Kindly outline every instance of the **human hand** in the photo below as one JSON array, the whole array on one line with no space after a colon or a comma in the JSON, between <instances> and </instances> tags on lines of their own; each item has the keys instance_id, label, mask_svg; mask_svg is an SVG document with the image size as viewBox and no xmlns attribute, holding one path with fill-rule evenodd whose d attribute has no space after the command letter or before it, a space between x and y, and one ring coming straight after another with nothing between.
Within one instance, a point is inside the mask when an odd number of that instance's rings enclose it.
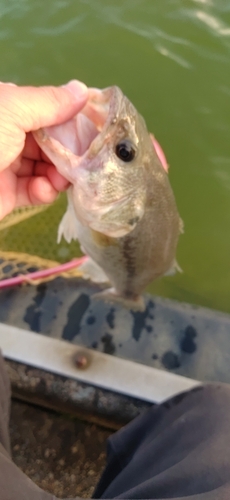
<instances>
[{"instance_id":1,"label":"human hand","mask_svg":"<svg viewBox=\"0 0 230 500\"><path fill-rule=\"evenodd\" d=\"M87 89L83 83L72 81L63 87L20 87L12 84L0 83L0 220L16 207L52 203L60 192L66 189L68 182L56 170L54 166L40 149L33 137L31 132L40 128L63 123L71 118L83 108L87 99Z\"/></svg>"}]
</instances>

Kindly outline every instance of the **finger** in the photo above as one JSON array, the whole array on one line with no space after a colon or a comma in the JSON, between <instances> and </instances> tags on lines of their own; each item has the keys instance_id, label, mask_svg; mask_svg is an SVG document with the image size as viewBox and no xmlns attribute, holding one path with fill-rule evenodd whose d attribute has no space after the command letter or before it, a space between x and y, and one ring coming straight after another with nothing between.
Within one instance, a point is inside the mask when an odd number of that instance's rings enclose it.
<instances>
[{"instance_id":1,"label":"finger","mask_svg":"<svg viewBox=\"0 0 230 500\"><path fill-rule=\"evenodd\" d=\"M10 213L14 208L24 206L46 204L52 203L57 197L58 193L47 177L24 177L18 178L8 169L0 174L0 220Z\"/></svg>"},{"instance_id":2,"label":"finger","mask_svg":"<svg viewBox=\"0 0 230 500\"><path fill-rule=\"evenodd\" d=\"M26 177L18 179L16 192L15 207L27 206L32 205L48 204L53 202L57 198L58 192L54 188L50 182L46 177Z\"/></svg>"},{"instance_id":3,"label":"finger","mask_svg":"<svg viewBox=\"0 0 230 500\"><path fill-rule=\"evenodd\" d=\"M18 176L16 177L25 177L32 176L34 172L34 166L35 162L32 160L25 158L19 158L18 161L14 162L14 163L11 167L13 172Z\"/></svg>"},{"instance_id":4,"label":"finger","mask_svg":"<svg viewBox=\"0 0 230 500\"><path fill-rule=\"evenodd\" d=\"M169 166L167 162L166 157L163 150L160 145L158 141L156 139L151 133L150 136L150 137L152 141L154 147L157 155L165 171L168 172Z\"/></svg>"},{"instance_id":5,"label":"finger","mask_svg":"<svg viewBox=\"0 0 230 500\"><path fill-rule=\"evenodd\" d=\"M54 165L48 164L44 162L37 162L35 167L34 170L34 175L39 176L47 176L47 177L54 188L57 191L61 192L66 190L69 185L69 182L63 177L57 171Z\"/></svg>"},{"instance_id":6,"label":"finger","mask_svg":"<svg viewBox=\"0 0 230 500\"><path fill-rule=\"evenodd\" d=\"M16 179L14 174L8 169L1 173L0 174L0 220L1 220L13 210L15 206L16 192Z\"/></svg>"},{"instance_id":7,"label":"finger","mask_svg":"<svg viewBox=\"0 0 230 500\"><path fill-rule=\"evenodd\" d=\"M33 133L27 133L26 136L24 148L22 153L23 157L34 160L41 160L41 150L34 138L32 134Z\"/></svg>"},{"instance_id":8,"label":"finger","mask_svg":"<svg viewBox=\"0 0 230 500\"><path fill-rule=\"evenodd\" d=\"M22 152L22 157L33 160L38 161L42 160L46 163L52 164L50 160L40 148L36 141L35 140L32 133L27 133L24 148Z\"/></svg>"},{"instance_id":9,"label":"finger","mask_svg":"<svg viewBox=\"0 0 230 500\"><path fill-rule=\"evenodd\" d=\"M56 169L55 166L51 165L47 168L47 176L55 189L60 192L64 191L68 188L70 184L67 179L62 176Z\"/></svg>"}]
</instances>

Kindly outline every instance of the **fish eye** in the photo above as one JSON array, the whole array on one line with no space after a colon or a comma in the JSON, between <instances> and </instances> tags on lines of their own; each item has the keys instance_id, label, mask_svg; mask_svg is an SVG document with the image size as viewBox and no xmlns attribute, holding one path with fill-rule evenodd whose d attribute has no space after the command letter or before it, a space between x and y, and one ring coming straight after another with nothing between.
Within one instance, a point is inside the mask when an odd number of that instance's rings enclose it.
<instances>
[{"instance_id":1,"label":"fish eye","mask_svg":"<svg viewBox=\"0 0 230 500\"><path fill-rule=\"evenodd\" d=\"M118 158L125 162L130 162L134 159L136 151L135 150L132 144L127 140L119 143L116 147L115 152Z\"/></svg>"}]
</instances>

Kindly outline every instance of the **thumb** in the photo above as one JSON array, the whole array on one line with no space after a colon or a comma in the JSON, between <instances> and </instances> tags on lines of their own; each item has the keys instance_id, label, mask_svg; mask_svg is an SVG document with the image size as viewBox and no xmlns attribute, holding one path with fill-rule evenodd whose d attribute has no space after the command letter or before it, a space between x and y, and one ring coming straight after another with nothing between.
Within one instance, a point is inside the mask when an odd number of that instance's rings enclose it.
<instances>
[{"instance_id":1,"label":"thumb","mask_svg":"<svg viewBox=\"0 0 230 500\"><path fill-rule=\"evenodd\" d=\"M24 146L26 133L40 128L63 123L71 118L83 108L86 102L88 95L87 87L82 83L76 80L74 80L62 87L46 86L42 87L22 86L22 87L11 84L0 83L0 114L1 118L0 125L0 146L1 156L0 171L10 165L22 151Z\"/></svg>"},{"instance_id":2,"label":"thumb","mask_svg":"<svg viewBox=\"0 0 230 500\"><path fill-rule=\"evenodd\" d=\"M85 104L88 96L88 91L86 86L81 82L74 80L62 87L46 86L41 87L23 86L9 85L4 83L0 85L0 107L3 107L3 113L8 112L15 125L25 132L35 130L41 127L62 123L73 117L76 113L80 111Z\"/></svg>"}]
</instances>

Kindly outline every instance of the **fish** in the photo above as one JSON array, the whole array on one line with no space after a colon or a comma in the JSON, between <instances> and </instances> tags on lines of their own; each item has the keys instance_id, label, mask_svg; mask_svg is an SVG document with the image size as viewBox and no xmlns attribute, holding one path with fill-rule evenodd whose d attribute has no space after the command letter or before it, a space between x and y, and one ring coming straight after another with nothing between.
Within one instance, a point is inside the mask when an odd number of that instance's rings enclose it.
<instances>
[{"instance_id":1,"label":"fish","mask_svg":"<svg viewBox=\"0 0 230 500\"><path fill-rule=\"evenodd\" d=\"M70 183L67 194L69 206L60 223L58 231L58 242L64 237L67 242L78 239L82 250L89 258L81 267L82 276L99 283L106 283L110 286L96 296L112 302L120 302L132 310L145 310L143 292L149 283L164 275L171 274L180 269L176 260L176 250L179 236L183 231L183 223L179 215L175 199L166 170L167 166L159 153L159 145L149 133L144 119L118 86L112 86L105 89L89 89L89 95L86 105L75 117L64 124L40 129L34 132L35 139L40 147L57 169Z\"/></svg>"}]
</instances>

